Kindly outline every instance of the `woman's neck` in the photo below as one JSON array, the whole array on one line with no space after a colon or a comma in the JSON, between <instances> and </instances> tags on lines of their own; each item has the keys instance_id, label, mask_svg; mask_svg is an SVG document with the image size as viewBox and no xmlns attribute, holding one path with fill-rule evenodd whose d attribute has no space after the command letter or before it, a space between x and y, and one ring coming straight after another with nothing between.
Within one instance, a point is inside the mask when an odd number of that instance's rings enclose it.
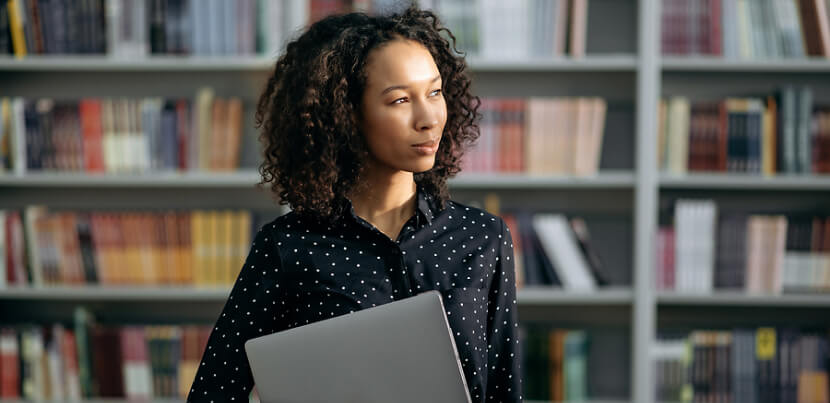
<instances>
[{"instance_id":1,"label":"woman's neck","mask_svg":"<svg viewBox=\"0 0 830 403\"><path fill-rule=\"evenodd\" d=\"M362 182L356 191L350 197L355 213L387 235L391 239L395 240L404 224L415 213L416 199L416 186L413 173L402 171L391 173L384 173L379 170L366 170L370 172L363 176Z\"/></svg>"}]
</instances>

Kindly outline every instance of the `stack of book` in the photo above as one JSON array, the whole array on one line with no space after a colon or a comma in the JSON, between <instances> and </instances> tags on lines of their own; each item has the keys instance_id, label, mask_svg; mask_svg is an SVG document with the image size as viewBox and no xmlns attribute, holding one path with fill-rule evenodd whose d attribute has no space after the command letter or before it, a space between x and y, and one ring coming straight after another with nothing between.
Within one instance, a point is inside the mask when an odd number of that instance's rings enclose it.
<instances>
[{"instance_id":1,"label":"stack of book","mask_svg":"<svg viewBox=\"0 0 830 403\"><path fill-rule=\"evenodd\" d=\"M662 50L664 54L679 55L710 55L744 59L803 58L809 56L830 58L830 24L828 20L829 0L701 0L697 1L675 0L663 0L662 5Z\"/></svg>"},{"instance_id":2,"label":"stack of book","mask_svg":"<svg viewBox=\"0 0 830 403\"><path fill-rule=\"evenodd\" d=\"M186 398L211 331L211 326L186 325L164 326L129 326L117 327L100 325L84 310L78 310L73 328L67 328L62 325L8 327L0 329L0 399L24 399L38 401L75 401L92 398L124 398L132 400L144 400L156 398Z\"/></svg>"},{"instance_id":3,"label":"stack of book","mask_svg":"<svg viewBox=\"0 0 830 403\"><path fill-rule=\"evenodd\" d=\"M544 286L561 287L568 291L593 291L599 286L609 285L609 277L603 264L592 245L587 225L581 217L569 218L560 214L533 214L525 212L502 215L512 234L514 249L517 287L534 286Z\"/></svg>"},{"instance_id":4,"label":"stack of book","mask_svg":"<svg viewBox=\"0 0 830 403\"><path fill-rule=\"evenodd\" d=\"M519 328L522 348L523 388L523 395L525 399L532 400L561 402L568 401L583 401L588 398L587 393L587 379L590 372L588 365L588 333L583 330L575 330L551 329L539 326L524 326Z\"/></svg>"},{"instance_id":5,"label":"stack of book","mask_svg":"<svg viewBox=\"0 0 830 403\"><path fill-rule=\"evenodd\" d=\"M662 290L705 293L718 289L746 291L750 293L777 294L784 292L830 292L830 217L791 215L732 214L718 218L716 203L711 200L678 200L675 207L674 226L660 228L658 232L656 285Z\"/></svg>"},{"instance_id":6,"label":"stack of book","mask_svg":"<svg viewBox=\"0 0 830 403\"><path fill-rule=\"evenodd\" d=\"M600 164L607 106L606 101L600 98L581 97L577 98L483 98L480 110L483 116L480 122L480 138L474 147L465 155L463 171L471 173L492 172L525 173L531 175L554 174L559 175L589 176L598 174Z\"/></svg>"},{"instance_id":7,"label":"stack of book","mask_svg":"<svg viewBox=\"0 0 830 403\"><path fill-rule=\"evenodd\" d=\"M196 55L201 56L255 55L275 56L282 46L284 37L294 32L298 13L302 19L308 6L304 1L237 0L233 1L211 0L94 0L79 2L58 2L31 0L10 0L7 6L0 7L0 54L13 54L19 58L31 54L103 54L115 58L142 58L152 54Z\"/></svg>"},{"instance_id":8,"label":"stack of book","mask_svg":"<svg viewBox=\"0 0 830 403\"><path fill-rule=\"evenodd\" d=\"M202 88L193 100L152 98L137 99L119 98L88 98L77 101L57 101L50 99L27 100L19 97L0 99L0 173L9 172L19 175L32 171L102 173L106 174L190 171L232 171L238 169L243 127L242 101L237 97L227 98L216 97L211 88Z\"/></svg>"},{"instance_id":9,"label":"stack of book","mask_svg":"<svg viewBox=\"0 0 830 403\"><path fill-rule=\"evenodd\" d=\"M660 102L658 130L658 159L661 169L674 174L682 174L690 171L735 172L771 175L778 173L794 174L817 173L830 173L830 107L814 105L812 89L805 87L784 86L779 92L762 98L729 98L718 101L690 102L686 97L674 97Z\"/></svg>"},{"instance_id":10,"label":"stack of book","mask_svg":"<svg viewBox=\"0 0 830 403\"><path fill-rule=\"evenodd\" d=\"M252 213L245 211L214 211L200 210L188 212L179 211L153 212L76 212L72 211L50 212L41 206L30 206L23 212L0 209L0 288L30 286L35 287L65 285L73 286L97 284L108 285L221 287L233 284L250 248L252 236Z\"/></svg>"},{"instance_id":11,"label":"stack of book","mask_svg":"<svg viewBox=\"0 0 830 403\"><path fill-rule=\"evenodd\" d=\"M695 330L686 336L663 335L659 336L654 348L656 383L656 397L658 401L703 402L758 402L827 403L830 398L828 391L828 333L787 328L780 329L764 327L755 329L738 329L723 331Z\"/></svg>"}]
</instances>

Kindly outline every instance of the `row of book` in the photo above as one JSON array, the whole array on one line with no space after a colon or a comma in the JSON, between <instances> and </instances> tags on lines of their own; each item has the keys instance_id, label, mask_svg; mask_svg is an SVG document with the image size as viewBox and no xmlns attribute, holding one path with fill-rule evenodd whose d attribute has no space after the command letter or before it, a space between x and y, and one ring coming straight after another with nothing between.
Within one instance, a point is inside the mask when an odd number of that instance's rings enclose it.
<instances>
[{"instance_id":1,"label":"row of book","mask_svg":"<svg viewBox=\"0 0 830 403\"><path fill-rule=\"evenodd\" d=\"M699 200L681 199L675 203L673 226L661 227L658 232L656 276L658 289L688 292L710 292L714 289L743 290L752 293L779 294L783 292L830 292L830 217L821 216L734 214L719 217L716 203L712 200Z\"/></svg>"},{"instance_id":2,"label":"row of book","mask_svg":"<svg viewBox=\"0 0 830 403\"><path fill-rule=\"evenodd\" d=\"M202 88L193 100L152 98L135 99L125 98L87 98L79 100L27 99L18 97L0 99L0 173L4 172L22 175L29 171L104 173L108 174L189 171L232 171L238 169L243 133L243 112L242 101L235 97L227 98L217 97L211 88Z\"/></svg>"},{"instance_id":3,"label":"row of book","mask_svg":"<svg viewBox=\"0 0 830 403\"><path fill-rule=\"evenodd\" d=\"M522 349L523 397L528 400L561 402L568 401L583 401L588 398L587 387L587 378L591 372L588 366L588 349L589 337L587 332L583 330L550 329L542 326L522 326L519 333Z\"/></svg>"},{"instance_id":4,"label":"row of book","mask_svg":"<svg viewBox=\"0 0 830 403\"><path fill-rule=\"evenodd\" d=\"M465 155L463 171L469 173L496 172L506 172L534 174L561 174L583 176L595 175L599 170L607 107L605 99L593 97L561 98L534 98L483 98L481 105L480 138L474 147Z\"/></svg>"},{"instance_id":5,"label":"row of book","mask_svg":"<svg viewBox=\"0 0 830 403\"><path fill-rule=\"evenodd\" d=\"M805 87L784 86L779 92L762 98L729 98L717 101L691 101L684 97L672 97L659 103L658 158L661 169L674 174L683 174L690 171L737 172L771 175L778 173L830 173L830 106L814 106L812 89Z\"/></svg>"},{"instance_id":6,"label":"row of book","mask_svg":"<svg viewBox=\"0 0 830 403\"><path fill-rule=\"evenodd\" d=\"M511 231L514 248L516 279L517 287L522 288L526 286L548 286L561 287L569 291L594 291L598 286L610 284L607 269L592 246L590 234L585 220L580 217L567 217L561 214L535 214L527 212L501 214Z\"/></svg>"},{"instance_id":7,"label":"row of book","mask_svg":"<svg viewBox=\"0 0 830 403\"><path fill-rule=\"evenodd\" d=\"M783 58L830 57L830 23L828 16L830 1L826 0L662 0L662 53L674 55L712 55L735 59L752 59L757 60Z\"/></svg>"},{"instance_id":8,"label":"row of book","mask_svg":"<svg viewBox=\"0 0 830 403\"><path fill-rule=\"evenodd\" d=\"M113 212L109 211L91 212L61 211L52 213L42 206L29 206L22 212L14 210L0 211L0 288L9 287L98 284L107 285L226 287L234 282L250 249L253 229L251 213L247 211L213 210L150 212Z\"/></svg>"},{"instance_id":9,"label":"row of book","mask_svg":"<svg viewBox=\"0 0 830 403\"><path fill-rule=\"evenodd\" d=\"M82 309L77 311L75 323L70 327L57 324L50 326L25 326L0 328L0 399L24 399L34 401L75 401L92 398L125 398L129 400L145 400L154 398L183 399L187 396L212 327L199 325L109 326L98 324L88 312Z\"/></svg>"},{"instance_id":10,"label":"row of book","mask_svg":"<svg viewBox=\"0 0 830 403\"><path fill-rule=\"evenodd\" d=\"M588 0L532 0L515 2L495 0L417 0L417 5L423 9L429 9L435 12L452 32L456 40L456 48L466 54L493 60L547 58L564 56L581 57L585 55L588 18ZM408 2L397 0L310 0L310 23L332 14L356 11L383 14L402 11Z\"/></svg>"},{"instance_id":11,"label":"row of book","mask_svg":"<svg viewBox=\"0 0 830 403\"><path fill-rule=\"evenodd\" d=\"M256 55L276 56L286 35L303 25L308 6L306 0L277 1L263 0L206 1L186 0L92 0L78 1L10 0L6 6L0 8L0 54L14 54L17 58L31 54L104 54L116 58L139 58L154 54L199 55L203 56Z\"/></svg>"},{"instance_id":12,"label":"row of book","mask_svg":"<svg viewBox=\"0 0 830 403\"><path fill-rule=\"evenodd\" d=\"M477 0L437 0L427 1L421 0L420 4L424 7L436 10L453 33L458 41L458 49L469 54L492 60L545 58L566 56L581 57L585 55L588 17L588 0L535 0L523 1Z\"/></svg>"},{"instance_id":13,"label":"row of book","mask_svg":"<svg viewBox=\"0 0 830 403\"><path fill-rule=\"evenodd\" d=\"M828 403L830 396L828 392L828 345L830 338L829 332L782 328L763 327L755 329L741 328L730 330L696 330L686 335L661 334L652 350L655 363L656 401L692 402L785 403Z\"/></svg>"}]
</instances>

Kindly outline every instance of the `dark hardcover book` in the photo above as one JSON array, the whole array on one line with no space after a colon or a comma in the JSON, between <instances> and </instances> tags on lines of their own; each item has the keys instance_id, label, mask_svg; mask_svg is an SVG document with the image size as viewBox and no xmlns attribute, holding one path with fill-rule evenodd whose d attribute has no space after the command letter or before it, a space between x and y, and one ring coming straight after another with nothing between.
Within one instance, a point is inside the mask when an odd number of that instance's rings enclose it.
<instances>
[{"instance_id":1,"label":"dark hardcover book","mask_svg":"<svg viewBox=\"0 0 830 403\"><path fill-rule=\"evenodd\" d=\"M162 0L149 0L149 24L150 46L151 53L156 54L167 54L165 20L166 14L166 1Z\"/></svg>"},{"instance_id":2,"label":"dark hardcover book","mask_svg":"<svg viewBox=\"0 0 830 403\"><path fill-rule=\"evenodd\" d=\"M82 28L83 24L82 15L82 8L83 2L76 0L71 0L63 2L64 12L65 40L65 53L72 54L82 53L83 48L82 39Z\"/></svg>"},{"instance_id":3,"label":"dark hardcover book","mask_svg":"<svg viewBox=\"0 0 830 403\"><path fill-rule=\"evenodd\" d=\"M746 172L755 173L761 173L762 134L763 126L762 128L763 109L753 109L747 114L746 131L746 142L747 146L746 153Z\"/></svg>"},{"instance_id":4,"label":"dark hardcover book","mask_svg":"<svg viewBox=\"0 0 830 403\"><path fill-rule=\"evenodd\" d=\"M161 155L162 167L168 170L176 170L179 165L178 158L178 138L177 131L176 110L175 101L167 100L164 104L161 114L161 139L160 143L161 147L160 151Z\"/></svg>"},{"instance_id":5,"label":"dark hardcover book","mask_svg":"<svg viewBox=\"0 0 830 403\"><path fill-rule=\"evenodd\" d=\"M577 240L581 251L589 264L589 267L598 285L602 286L610 284L609 277L606 272L606 268L596 251L591 244L591 237L585 220L580 217L574 217L569 220L571 229Z\"/></svg>"},{"instance_id":6,"label":"dark hardcover book","mask_svg":"<svg viewBox=\"0 0 830 403\"><path fill-rule=\"evenodd\" d=\"M0 54L8 55L13 53L11 38L10 23L8 11L8 7L5 6L5 4L0 4Z\"/></svg>"},{"instance_id":7,"label":"dark hardcover book","mask_svg":"<svg viewBox=\"0 0 830 403\"><path fill-rule=\"evenodd\" d=\"M812 130L813 95L812 90L808 87L802 87L797 92L797 98L796 135L796 151L797 173L810 173L812 166L811 134Z\"/></svg>"},{"instance_id":8,"label":"dark hardcover book","mask_svg":"<svg viewBox=\"0 0 830 403\"><path fill-rule=\"evenodd\" d=\"M90 217L88 213L79 213L77 216L77 230L81 256L86 284L98 284L97 267L95 257L95 251L92 236Z\"/></svg>"},{"instance_id":9,"label":"dark hardcover book","mask_svg":"<svg viewBox=\"0 0 830 403\"><path fill-rule=\"evenodd\" d=\"M125 397L124 388L123 366L122 359L122 348L120 338L120 332L118 328L98 326L92 328L91 334L92 342L91 346L94 350L92 354L92 363L94 370L95 377L94 381L95 397L112 398L121 398Z\"/></svg>"}]
</instances>

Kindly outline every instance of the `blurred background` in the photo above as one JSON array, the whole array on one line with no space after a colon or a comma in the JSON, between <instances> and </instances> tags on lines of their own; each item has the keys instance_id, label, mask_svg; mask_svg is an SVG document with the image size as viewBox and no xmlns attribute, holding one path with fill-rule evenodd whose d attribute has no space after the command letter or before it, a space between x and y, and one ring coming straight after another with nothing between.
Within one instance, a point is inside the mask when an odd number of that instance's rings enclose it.
<instances>
[{"instance_id":1,"label":"blurred background","mask_svg":"<svg viewBox=\"0 0 830 403\"><path fill-rule=\"evenodd\" d=\"M466 55L476 94L482 98L481 139L464 160L465 171L449 183L453 199L499 213L512 228L517 264L525 398L530 401L579 402L828 402L828 344L830 319L830 0L421 0L418 5L435 11L456 36L458 50ZM330 14L352 11L389 14L407 5L396 0L0 0L0 398L10 400L184 400L208 336L259 227L285 212L257 184L260 152L253 116L255 103L284 44L310 23Z\"/></svg>"}]
</instances>

